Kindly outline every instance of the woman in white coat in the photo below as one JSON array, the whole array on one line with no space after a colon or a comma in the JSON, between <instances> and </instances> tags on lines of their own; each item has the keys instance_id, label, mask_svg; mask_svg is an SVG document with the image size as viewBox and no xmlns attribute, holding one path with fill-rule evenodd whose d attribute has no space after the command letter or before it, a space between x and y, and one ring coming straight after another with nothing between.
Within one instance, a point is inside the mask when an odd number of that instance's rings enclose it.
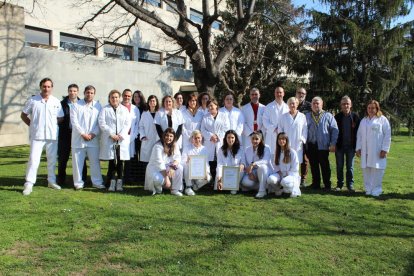
<instances>
[{"instance_id":1,"label":"woman in white coat","mask_svg":"<svg viewBox=\"0 0 414 276\"><path fill-rule=\"evenodd\" d=\"M283 193L289 193L291 197L297 197L301 195L300 186L299 164L297 152L289 146L289 138L287 134L283 132L280 132L277 137L277 142L275 156L272 160L271 166L273 170L267 180L268 187L275 191L275 195L279 196Z\"/></svg>"},{"instance_id":2,"label":"woman in white coat","mask_svg":"<svg viewBox=\"0 0 414 276\"><path fill-rule=\"evenodd\" d=\"M162 193L163 188L171 190L171 194L177 196L182 196L181 192L183 184L183 168L181 164L181 155L175 140L175 131L171 128L167 128L164 132L161 140L154 145L149 162L146 169L144 189L152 191L153 195Z\"/></svg>"},{"instance_id":3,"label":"woman in white coat","mask_svg":"<svg viewBox=\"0 0 414 276\"><path fill-rule=\"evenodd\" d=\"M104 107L101 111L98 120L99 126L101 130L100 149L100 160L109 160L109 163L107 175L107 181L110 181L109 191L116 191L114 190L122 191L123 160L130 160L130 154L129 149L130 141L130 137L128 133L131 126L131 118L127 108L120 104L121 93L116 90L111 90L109 94L109 104Z\"/></svg>"},{"instance_id":4,"label":"woman in white coat","mask_svg":"<svg viewBox=\"0 0 414 276\"><path fill-rule=\"evenodd\" d=\"M229 129L230 129L234 130L237 134L240 141L241 141L242 137L243 128L244 122L244 117L240 109L234 106L235 98L233 92L229 92L224 95L224 105L223 107L219 109L219 111L224 113L227 115L229 122Z\"/></svg>"},{"instance_id":5,"label":"woman in white coat","mask_svg":"<svg viewBox=\"0 0 414 276\"><path fill-rule=\"evenodd\" d=\"M209 93L205 92L203 92L198 95L198 108L202 113L203 111L203 115L205 115L209 113L208 106L208 101L210 101L211 97Z\"/></svg>"},{"instance_id":6,"label":"woman in white coat","mask_svg":"<svg viewBox=\"0 0 414 276\"><path fill-rule=\"evenodd\" d=\"M266 196L266 188L267 180L269 172L269 166L271 155L269 146L265 145L263 140L263 136L261 131L254 131L250 136L252 145L246 148L244 155L245 163L246 165L245 170L245 174L241 182L243 188L247 190L259 190L255 197L258 198L262 198Z\"/></svg>"},{"instance_id":7,"label":"woman in white coat","mask_svg":"<svg viewBox=\"0 0 414 276\"><path fill-rule=\"evenodd\" d=\"M178 144L181 149L182 144L181 139L182 130L182 126L184 122L181 112L175 108L174 100L172 96L167 95L163 97L162 102L162 109L158 110L154 118L155 127L156 127L159 138L163 137L162 136L164 131L168 128L172 128L175 132L175 136Z\"/></svg>"},{"instance_id":8,"label":"woman in white coat","mask_svg":"<svg viewBox=\"0 0 414 276\"><path fill-rule=\"evenodd\" d=\"M222 145L222 142L226 131L229 130L229 124L227 116L222 112L218 112L218 104L215 99L211 99L208 103L209 114L205 115L201 123L201 130L204 140L204 144L207 150L208 154L208 159L210 163L211 173L214 180L216 176L217 156L219 150Z\"/></svg>"},{"instance_id":9,"label":"woman in white coat","mask_svg":"<svg viewBox=\"0 0 414 276\"><path fill-rule=\"evenodd\" d=\"M282 114L279 120L278 126L279 126L278 132L285 132L289 138L288 140L290 148L295 150L297 154L299 159L299 163L303 163L303 155L304 145L307 139L307 123L306 116L302 113L297 110L299 103L297 97L292 97L288 99L287 104L289 108L289 112Z\"/></svg>"},{"instance_id":10,"label":"woman in white coat","mask_svg":"<svg viewBox=\"0 0 414 276\"><path fill-rule=\"evenodd\" d=\"M208 154L206 149L202 143L202 133L198 130L194 130L191 136L192 144L183 149L182 158L182 163L184 170L184 177L186 185L185 194L191 196L195 195L194 191L196 191L205 185L211 180L211 176L207 156ZM205 156L206 160L206 179L190 179L189 170L189 163L190 157L195 155L200 156Z\"/></svg>"},{"instance_id":11,"label":"woman in white coat","mask_svg":"<svg viewBox=\"0 0 414 276\"><path fill-rule=\"evenodd\" d=\"M361 167L363 171L364 184L366 195L371 195L377 198L382 192L382 181L386 165L386 158L390 149L391 139L391 128L388 119L384 116L382 114L379 103L372 99L367 106L367 116L363 118L358 129L357 136L356 155L361 158Z\"/></svg>"},{"instance_id":12,"label":"woman in white coat","mask_svg":"<svg viewBox=\"0 0 414 276\"><path fill-rule=\"evenodd\" d=\"M215 183L214 189L222 190L222 170L223 166L239 166L239 179L241 180L243 175L245 166L244 153L239 139L237 133L233 130L228 130L225 134L225 136L223 140L223 144L218 153L217 160L217 175ZM235 194L238 192L234 190L230 193Z\"/></svg>"},{"instance_id":13,"label":"woman in white coat","mask_svg":"<svg viewBox=\"0 0 414 276\"><path fill-rule=\"evenodd\" d=\"M139 125L139 136L141 140L140 161L143 162L148 163L150 159L152 149L155 143L159 140L158 136L154 122L154 118L159 107L159 103L158 98L154 95L150 95L147 100L148 110L143 112Z\"/></svg>"},{"instance_id":14,"label":"woman in white coat","mask_svg":"<svg viewBox=\"0 0 414 276\"><path fill-rule=\"evenodd\" d=\"M191 145L191 136L194 130L200 130L201 126L201 120L203 119L204 113L198 109L197 98L197 93L193 93L189 95L186 107L186 109L182 111L183 118L184 120L182 136L183 148L184 149Z\"/></svg>"}]
</instances>

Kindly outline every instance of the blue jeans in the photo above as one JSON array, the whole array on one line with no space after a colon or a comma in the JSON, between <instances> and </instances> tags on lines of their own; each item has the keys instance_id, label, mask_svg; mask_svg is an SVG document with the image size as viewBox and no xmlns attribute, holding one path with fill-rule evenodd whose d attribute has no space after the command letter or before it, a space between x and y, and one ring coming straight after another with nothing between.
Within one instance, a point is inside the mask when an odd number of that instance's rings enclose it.
<instances>
[{"instance_id":1,"label":"blue jeans","mask_svg":"<svg viewBox=\"0 0 414 276\"><path fill-rule=\"evenodd\" d=\"M336 155L336 160L337 182L337 187L342 188L344 184L343 168L344 166L344 159L346 159L346 180L347 188L353 188L354 181L353 176L353 166L355 153L355 149L351 146L345 146L341 148L336 148L335 157Z\"/></svg>"}]
</instances>

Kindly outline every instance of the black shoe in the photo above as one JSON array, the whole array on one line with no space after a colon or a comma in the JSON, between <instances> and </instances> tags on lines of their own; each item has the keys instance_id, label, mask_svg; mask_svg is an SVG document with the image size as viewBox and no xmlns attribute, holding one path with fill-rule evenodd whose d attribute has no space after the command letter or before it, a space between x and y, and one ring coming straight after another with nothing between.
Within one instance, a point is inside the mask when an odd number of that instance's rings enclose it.
<instances>
[{"instance_id":1,"label":"black shoe","mask_svg":"<svg viewBox=\"0 0 414 276\"><path fill-rule=\"evenodd\" d=\"M348 186L347 188L349 192L354 193L355 191L354 187L352 186Z\"/></svg>"},{"instance_id":2,"label":"black shoe","mask_svg":"<svg viewBox=\"0 0 414 276\"><path fill-rule=\"evenodd\" d=\"M320 185L315 184L311 184L309 187L314 190L320 190L321 189Z\"/></svg>"}]
</instances>

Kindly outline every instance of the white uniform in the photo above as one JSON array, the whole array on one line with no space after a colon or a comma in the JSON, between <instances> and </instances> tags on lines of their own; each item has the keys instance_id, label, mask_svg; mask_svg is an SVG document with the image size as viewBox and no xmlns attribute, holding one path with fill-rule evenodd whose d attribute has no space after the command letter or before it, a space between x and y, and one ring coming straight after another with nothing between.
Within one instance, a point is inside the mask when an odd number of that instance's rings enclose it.
<instances>
[{"instance_id":1,"label":"white uniform","mask_svg":"<svg viewBox=\"0 0 414 276\"><path fill-rule=\"evenodd\" d=\"M245 158L245 163L246 167L253 163L258 166L252 171L258 176L258 182L250 180L247 174L245 174L241 182L243 187L248 190L256 189L260 192L266 191L266 183L268 176L269 172L270 160L271 157L270 148L266 145L264 149L264 153L261 159L254 150L252 146L247 147L244 154Z\"/></svg>"},{"instance_id":2,"label":"white uniform","mask_svg":"<svg viewBox=\"0 0 414 276\"><path fill-rule=\"evenodd\" d=\"M251 103L247 103L246 105L242 106L241 110L245 121L244 120L243 131L243 138L241 142L243 145L244 149L251 145L250 139L249 135L254 131L254 124L255 122L253 109ZM259 103L259 105L257 113L257 123L258 127L257 130L262 130L263 134L264 135L265 135L265 131L262 120L263 114L265 109L264 105Z\"/></svg>"},{"instance_id":3,"label":"white uniform","mask_svg":"<svg viewBox=\"0 0 414 276\"><path fill-rule=\"evenodd\" d=\"M156 187L162 187L164 184L164 178L160 172L168 169L168 164L178 160L179 164L172 180L171 191L178 191L182 190L183 182L183 168L181 164L181 156L177 143L174 152L170 157L164 152L164 148L161 142L157 142L153 148L149 162L146 169L145 180L145 184L144 189L146 190L153 191L153 193L156 193Z\"/></svg>"},{"instance_id":4,"label":"white uniform","mask_svg":"<svg viewBox=\"0 0 414 276\"><path fill-rule=\"evenodd\" d=\"M383 151L389 152L391 141L391 128L388 119L383 116L378 117L374 117L371 119L368 117L363 118L358 129L357 138L356 151L361 150L361 167L363 170L365 191L368 195L379 196L382 192L382 180L385 168L386 168L386 158L380 158L380 152Z\"/></svg>"},{"instance_id":5,"label":"white uniform","mask_svg":"<svg viewBox=\"0 0 414 276\"><path fill-rule=\"evenodd\" d=\"M57 145L58 127L57 118L64 117L63 109L59 100L51 94L46 102L39 94L30 98L26 103L23 109L23 113L30 116L29 138L30 140L30 155L26 173L26 182L30 182L32 185L36 183L38 167L39 167L43 147L47 147L46 148L48 179L48 183L55 184L56 180L55 170L57 158Z\"/></svg>"},{"instance_id":6,"label":"white uniform","mask_svg":"<svg viewBox=\"0 0 414 276\"><path fill-rule=\"evenodd\" d=\"M225 133L229 128L229 124L227 116L223 112L218 112L215 120L210 113L205 115L201 123L201 129L202 135L204 139L204 144L207 150L208 154L208 161L214 161L214 157L217 153L219 149L222 145ZM218 136L219 140L216 144L209 140L215 133Z\"/></svg>"},{"instance_id":7,"label":"white uniform","mask_svg":"<svg viewBox=\"0 0 414 276\"><path fill-rule=\"evenodd\" d=\"M244 118L243 114L239 108L233 107L230 111L225 107L223 107L219 109L219 111L225 113L227 116L230 124L229 129L233 130L237 133L240 143L242 143L242 136L244 124L245 119Z\"/></svg>"},{"instance_id":8,"label":"white uniform","mask_svg":"<svg viewBox=\"0 0 414 276\"><path fill-rule=\"evenodd\" d=\"M129 112L129 113L131 117L130 139L129 152L130 150L130 157L136 156L134 155L136 154L135 147L135 139L138 137L139 131L140 112L139 110L135 105L131 104L131 109Z\"/></svg>"},{"instance_id":9,"label":"white uniform","mask_svg":"<svg viewBox=\"0 0 414 276\"><path fill-rule=\"evenodd\" d=\"M130 153L129 149L130 139L129 131L131 126L131 118L128 110L124 105L119 104L115 112L113 107L108 104L102 109L98 118L99 126L101 130L100 145L100 160L113 160L115 156L113 146L117 143L109 136L118 134L122 136L124 140L117 142L120 146L120 160L130 160Z\"/></svg>"},{"instance_id":10,"label":"white uniform","mask_svg":"<svg viewBox=\"0 0 414 276\"><path fill-rule=\"evenodd\" d=\"M227 151L227 156L225 156L221 148L218 152L217 159L217 166L216 173L217 171L214 189L217 190L217 180L222 177L222 170L223 166L236 166L245 165L244 155L244 151L241 147L235 156L231 155L233 154L228 150ZM241 180L244 173L241 171L239 176L240 178L239 179Z\"/></svg>"},{"instance_id":11,"label":"white uniform","mask_svg":"<svg viewBox=\"0 0 414 276\"><path fill-rule=\"evenodd\" d=\"M289 139L290 148L294 149L298 155L299 163L303 163L303 149L307 139L307 123L306 116L299 111L294 119L289 112L281 115L279 121L279 132L285 132ZM272 152L273 157L276 152Z\"/></svg>"},{"instance_id":12,"label":"white uniform","mask_svg":"<svg viewBox=\"0 0 414 276\"><path fill-rule=\"evenodd\" d=\"M300 187L299 162L297 153L294 149L290 149L291 157L291 162L287 163L287 164L283 162L284 154L283 150L279 159L279 165L275 165L274 158L273 158L271 163L272 171L270 175L267 180L267 184L269 185L269 189L273 188L276 194L279 195L283 193L290 193L292 197L300 196L301 194ZM282 173L279 176L279 170Z\"/></svg>"},{"instance_id":13,"label":"white uniform","mask_svg":"<svg viewBox=\"0 0 414 276\"><path fill-rule=\"evenodd\" d=\"M185 147L182 154L182 158L181 162L184 169L184 178L186 183L186 187L192 187L196 190L200 188L209 182L211 179L210 169L209 164L207 158L208 154L206 148L202 145L198 148L191 144L192 145ZM203 179L191 180L189 177L189 166L188 162L189 156L193 156L191 155L205 156L206 158L206 167L207 179Z\"/></svg>"},{"instance_id":14,"label":"white uniform","mask_svg":"<svg viewBox=\"0 0 414 276\"><path fill-rule=\"evenodd\" d=\"M163 131L165 131L168 127L168 118L167 113L164 108L159 109L156 114L154 119L154 123L160 125ZM177 110L178 109L173 109L171 114L172 126L172 127L176 133L178 128L178 127L184 123L183 117L181 111ZM182 138L180 135L179 141L178 139L177 143L180 149L182 146Z\"/></svg>"},{"instance_id":15,"label":"white uniform","mask_svg":"<svg viewBox=\"0 0 414 276\"><path fill-rule=\"evenodd\" d=\"M70 117L72 125L72 156L73 178L75 187L79 186L83 187L84 183L82 179L82 172L86 155L88 156L91 172L91 180L94 185L102 185L103 183L99 158L99 138L100 131L98 121L99 114L102 108L99 102L94 101L88 104L83 100L79 100L71 109L70 113ZM92 134L92 133L96 135L94 139L87 141L82 138L80 134Z\"/></svg>"},{"instance_id":16,"label":"white uniform","mask_svg":"<svg viewBox=\"0 0 414 276\"><path fill-rule=\"evenodd\" d=\"M271 152L274 153L276 146L276 138L279 131L278 128L279 119L281 115L289 111L288 105L284 102L278 104L275 100L267 105L263 114L263 124L266 129L265 142L270 148Z\"/></svg>"},{"instance_id":17,"label":"white uniform","mask_svg":"<svg viewBox=\"0 0 414 276\"><path fill-rule=\"evenodd\" d=\"M210 113L209 112L208 107L205 108L205 109L200 106L200 107L197 109L203 113L203 116Z\"/></svg>"},{"instance_id":18,"label":"white uniform","mask_svg":"<svg viewBox=\"0 0 414 276\"><path fill-rule=\"evenodd\" d=\"M154 120L150 112L149 111L145 111L142 115L139 124L139 132L141 141L140 160L142 162L149 162L152 150L152 149L155 144L159 139L154 122ZM148 140L142 140L145 136Z\"/></svg>"},{"instance_id":19,"label":"white uniform","mask_svg":"<svg viewBox=\"0 0 414 276\"><path fill-rule=\"evenodd\" d=\"M191 112L187 109L183 111L182 112L182 113L184 121L182 134L183 148L184 149L185 149L190 146L191 146L191 140L190 142L192 132L195 130L200 130L201 126L201 122L204 115L202 111L198 109L194 116L193 116Z\"/></svg>"}]
</instances>

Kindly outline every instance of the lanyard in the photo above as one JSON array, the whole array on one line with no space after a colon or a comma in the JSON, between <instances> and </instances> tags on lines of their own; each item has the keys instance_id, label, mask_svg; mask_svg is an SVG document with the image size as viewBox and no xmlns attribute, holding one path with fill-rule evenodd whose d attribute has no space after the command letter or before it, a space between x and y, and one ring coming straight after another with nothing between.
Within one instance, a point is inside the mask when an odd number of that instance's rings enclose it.
<instances>
[{"instance_id":1,"label":"lanyard","mask_svg":"<svg viewBox=\"0 0 414 276\"><path fill-rule=\"evenodd\" d=\"M323 111L316 117L312 111L311 113L312 118L316 124L317 125L318 125L320 120L322 117L324 113L324 111Z\"/></svg>"}]
</instances>

